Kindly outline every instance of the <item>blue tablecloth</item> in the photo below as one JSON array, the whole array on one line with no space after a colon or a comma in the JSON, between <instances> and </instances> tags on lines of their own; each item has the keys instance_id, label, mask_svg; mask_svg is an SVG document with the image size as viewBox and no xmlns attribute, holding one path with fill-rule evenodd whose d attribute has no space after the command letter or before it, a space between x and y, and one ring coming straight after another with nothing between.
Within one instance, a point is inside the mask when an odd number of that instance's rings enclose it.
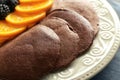
<instances>
[{"instance_id":1,"label":"blue tablecloth","mask_svg":"<svg viewBox=\"0 0 120 80\"><path fill-rule=\"evenodd\" d=\"M117 53L113 59L108 66L99 73L94 77L90 80L120 80L120 47ZM115 10L117 13L120 19L120 0L107 0L112 6Z\"/></svg>"}]
</instances>

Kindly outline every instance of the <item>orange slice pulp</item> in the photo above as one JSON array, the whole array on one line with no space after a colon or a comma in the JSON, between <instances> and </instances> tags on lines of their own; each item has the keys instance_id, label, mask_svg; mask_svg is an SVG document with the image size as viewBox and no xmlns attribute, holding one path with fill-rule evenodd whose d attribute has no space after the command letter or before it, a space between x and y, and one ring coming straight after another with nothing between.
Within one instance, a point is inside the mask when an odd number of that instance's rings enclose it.
<instances>
[{"instance_id":1,"label":"orange slice pulp","mask_svg":"<svg viewBox=\"0 0 120 80\"><path fill-rule=\"evenodd\" d=\"M0 21L0 38L2 38L6 39L6 38L15 36L19 34L25 30L26 30L26 27L17 28L10 24L9 24L5 21Z\"/></svg>"},{"instance_id":2,"label":"orange slice pulp","mask_svg":"<svg viewBox=\"0 0 120 80\"><path fill-rule=\"evenodd\" d=\"M18 14L14 12L14 13L9 14L6 18L6 21L12 24L17 25L24 25L33 24L35 21L35 23L39 21L45 17L46 16L46 12L44 12L36 14L28 15L30 14L23 16Z\"/></svg>"},{"instance_id":3,"label":"orange slice pulp","mask_svg":"<svg viewBox=\"0 0 120 80\"><path fill-rule=\"evenodd\" d=\"M22 4L19 5L15 7L16 11L20 13L37 13L41 11L41 12L45 11L46 12L49 8L50 10L51 5L52 7L53 0L47 0L49 1L45 1L36 3Z\"/></svg>"}]
</instances>

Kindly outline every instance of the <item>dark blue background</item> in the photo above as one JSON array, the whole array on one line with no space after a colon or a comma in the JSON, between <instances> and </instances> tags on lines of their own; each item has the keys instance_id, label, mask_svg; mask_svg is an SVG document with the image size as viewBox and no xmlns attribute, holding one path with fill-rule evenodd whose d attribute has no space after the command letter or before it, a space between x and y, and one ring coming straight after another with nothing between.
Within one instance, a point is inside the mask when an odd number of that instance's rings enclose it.
<instances>
[{"instance_id":1,"label":"dark blue background","mask_svg":"<svg viewBox=\"0 0 120 80\"><path fill-rule=\"evenodd\" d=\"M99 73L94 77L90 80L120 80L120 47L117 53L113 59L108 66ZM115 10L117 13L120 19L120 0L107 0Z\"/></svg>"}]
</instances>

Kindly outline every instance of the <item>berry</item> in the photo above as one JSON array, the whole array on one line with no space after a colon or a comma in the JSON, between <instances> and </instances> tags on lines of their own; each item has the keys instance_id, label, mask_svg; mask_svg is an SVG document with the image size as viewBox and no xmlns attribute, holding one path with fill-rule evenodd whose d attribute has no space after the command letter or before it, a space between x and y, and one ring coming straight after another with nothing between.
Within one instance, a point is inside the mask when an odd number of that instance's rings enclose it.
<instances>
[{"instance_id":1,"label":"berry","mask_svg":"<svg viewBox=\"0 0 120 80\"><path fill-rule=\"evenodd\" d=\"M9 6L8 6L4 4L0 4L0 19L4 19L10 12Z\"/></svg>"},{"instance_id":2,"label":"berry","mask_svg":"<svg viewBox=\"0 0 120 80\"><path fill-rule=\"evenodd\" d=\"M10 13L14 11L15 7L19 2L18 0L0 0L0 20L6 19L4 18Z\"/></svg>"}]
</instances>

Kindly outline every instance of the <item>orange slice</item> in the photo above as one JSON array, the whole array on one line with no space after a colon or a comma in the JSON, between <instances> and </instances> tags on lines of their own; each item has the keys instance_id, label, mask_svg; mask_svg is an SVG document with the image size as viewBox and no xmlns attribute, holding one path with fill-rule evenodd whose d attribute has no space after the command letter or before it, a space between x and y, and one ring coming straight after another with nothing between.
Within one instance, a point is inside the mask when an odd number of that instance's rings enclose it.
<instances>
[{"instance_id":1,"label":"orange slice","mask_svg":"<svg viewBox=\"0 0 120 80\"><path fill-rule=\"evenodd\" d=\"M42 19L46 16L46 12L44 12L36 14L29 15L29 14L24 16L20 15L15 12L10 14L6 17L6 21L12 24L17 25L27 25L31 24L35 22L36 24L36 22L41 20Z\"/></svg>"},{"instance_id":2,"label":"orange slice","mask_svg":"<svg viewBox=\"0 0 120 80\"><path fill-rule=\"evenodd\" d=\"M41 2L46 1L48 0L19 0L20 3L28 3L37 2Z\"/></svg>"},{"instance_id":3,"label":"orange slice","mask_svg":"<svg viewBox=\"0 0 120 80\"><path fill-rule=\"evenodd\" d=\"M1 45L1 44L5 42L7 40L1 40L0 38L0 47Z\"/></svg>"},{"instance_id":4,"label":"orange slice","mask_svg":"<svg viewBox=\"0 0 120 80\"><path fill-rule=\"evenodd\" d=\"M6 36L2 36L1 38L0 36L0 41L3 40L5 40L10 38L12 37Z\"/></svg>"},{"instance_id":5,"label":"orange slice","mask_svg":"<svg viewBox=\"0 0 120 80\"><path fill-rule=\"evenodd\" d=\"M0 46L2 42L3 44L7 39L8 41L9 37L5 37L4 39L4 37L0 37Z\"/></svg>"},{"instance_id":6,"label":"orange slice","mask_svg":"<svg viewBox=\"0 0 120 80\"><path fill-rule=\"evenodd\" d=\"M47 1L35 3L25 4L21 4L15 7L16 11L22 13L36 13L46 11L49 9L50 9L51 5L52 7L53 1L54 0L49 0Z\"/></svg>"},{"instance_id":7,"label":"orange slice","mask_svg":"<svg viewBox=\"0 0 120 80\"><path fill-rule=\"evenodd\" d=\"M10 24L9 24L5 21L0 21L0 38L4 38L4 39L8 37L12 37L17 35L24 31L26 28L26 27L17 28Z\"/></svg>"},{"instance_id":8,"label":"orange slice","mask_svg":"<svg viewBox=\"0 0 120 80\"><path fill-rule=\"evenodd\" d=\"M13 39L16 35L17 36L17 34L15 35L7 36L0 36L0 45L6 41Z\"/></svg>"},{"instance_id":9,"label":"orange slice","mask_svg":"<svg viewBox=\"0 0 120 80\"><path fill-rule=\"evenodd\" d=\"M0 37L0 45L6 41L7 41L15 37L15 36L10 37L12 36L8 37Z\"/></svg>"}]
</instances>

